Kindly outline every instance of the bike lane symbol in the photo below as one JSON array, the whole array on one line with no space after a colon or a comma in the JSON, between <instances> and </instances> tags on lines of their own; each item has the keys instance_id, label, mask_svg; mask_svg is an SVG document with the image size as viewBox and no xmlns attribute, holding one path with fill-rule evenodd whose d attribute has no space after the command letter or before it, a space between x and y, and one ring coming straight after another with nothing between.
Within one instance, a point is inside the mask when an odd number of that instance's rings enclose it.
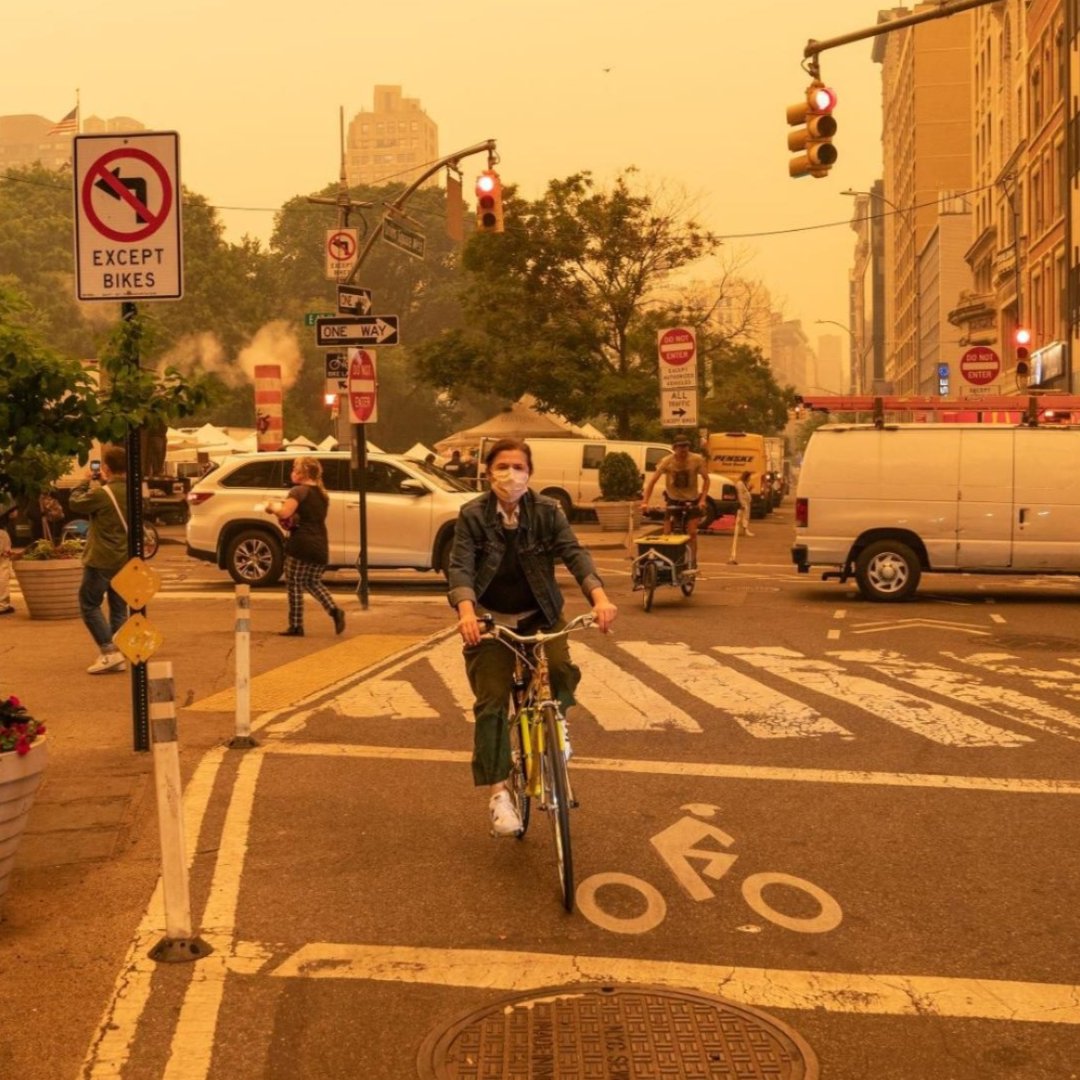
<instances>
[{"instance_id":1,"label":"bike lane symbol","mask_svg":"<svg viewBox=\"0 0 1080 1080\"><path fill-rule=\"evenodd\" d=\"M688 814L651 838L650 843L663 860L680 886L693 901L702 902L716 898L716 893L709 882L719 882L730 872L739 856L728 851L736 842L725 830ZM825 934L839 926L843 916L840 906L828 892L813 883L793 875L779 872L760 872L747 876L740 885L742 899L756 914L782 928L802 933ZM666 918L667 904L663 894L650 883L636 876L617 872L607 872L593 875L581 882L577 890L577 907L585 917L602 929L624 934L641 934L657 928ZM638 916L617 915L603 908L599 895L604 886L621 886L637 892L645 904L645 910ZM786 888L804 894L816 903L819 912L811 916L794 916L777 909L764 896L769 886ZM714 816L717 808L708 804L690 804L679 808L701 816Z\"/></svg>"}]
</instances>

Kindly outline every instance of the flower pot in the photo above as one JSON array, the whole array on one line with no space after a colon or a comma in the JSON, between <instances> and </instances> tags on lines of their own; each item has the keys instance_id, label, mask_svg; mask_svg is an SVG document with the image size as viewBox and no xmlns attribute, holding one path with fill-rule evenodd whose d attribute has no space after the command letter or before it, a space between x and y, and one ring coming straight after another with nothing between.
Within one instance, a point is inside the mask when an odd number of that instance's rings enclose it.
<instances>
[{"instance_id":1,"label":"flower pot","mask_svg":"<svg viewBox=\"0 0 1080 1080\"><path fill-rule=\"evenodd\" d=\"M594 506L598 522L602 531L619 531L626 532L640 524L640 514L639 503L630 501L595 501ZM631 516L634 520L631 526Z\"/></svg>"},{"instance_id":2,"label":"flower pot","mask_svg":"<svg viewBox=\"0 0 1080 1080\"><path fill-rule=\"evenodd\" d=\"M75 618L80 616L78 594L83 574L82 563L75 559L30 560L18 559L13 562L14 571L31 618L44 619L60 619Z\"/></svg>"},{"instance_id":3,"label":"flower pot","mask_svg":"<svg viewBox=\"0 0 1080 1080\"><path fill-rule=\"evenodd\" d=\"M32 743L28 752L24 756L12 751L0 753L0 909L7 890L18 846L23 834L36 791L41 781L47 757L46 742L47 736L41 736Z\"/></svg>"}]
</instances>

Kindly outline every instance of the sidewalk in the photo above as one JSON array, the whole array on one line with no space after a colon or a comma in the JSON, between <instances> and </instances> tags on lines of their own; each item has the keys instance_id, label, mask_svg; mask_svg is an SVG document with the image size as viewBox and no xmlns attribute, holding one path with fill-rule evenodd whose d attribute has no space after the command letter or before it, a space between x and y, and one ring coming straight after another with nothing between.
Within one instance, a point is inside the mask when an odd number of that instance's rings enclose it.
<instances>
[{"instance_id":1,"label":"sidewalk","mask_svg":"<svg viewBox=\"0 0 1080 1080\"><path fill-rule=\"evenodd\" d=\"M48 727L48 764L17 857L10 888L0 908L0 982L8 1001L20 1003L18 1029L0 1026L0 1073L26 1080L62 1080L76 1076L161 870L152 753L134 752L130 673L91 676L85 672L96 651L80 620L32 621L16 595L17 614L6 616L0 628L0 692L17 694ZM308 602L308 637L284 640L274 633L285 620L285 593L253 593L251 647L252 713L285 706L311 689L313 678L323 686L449 628L452 613L428 594L414 603L381 604L376 581L367 613L348 598L348 628L340 640ZM171 599L165 591L149 604L148 617L166 639L157 658L173 663L182 772L185 782L208 749L228 743L235 731L234 594L208 593L205 601ZM623 549L627 537L589 524L574 525L581 542L596 551ZM317 651L319 664L304 663Z\"/></svg>"}]
</instances>

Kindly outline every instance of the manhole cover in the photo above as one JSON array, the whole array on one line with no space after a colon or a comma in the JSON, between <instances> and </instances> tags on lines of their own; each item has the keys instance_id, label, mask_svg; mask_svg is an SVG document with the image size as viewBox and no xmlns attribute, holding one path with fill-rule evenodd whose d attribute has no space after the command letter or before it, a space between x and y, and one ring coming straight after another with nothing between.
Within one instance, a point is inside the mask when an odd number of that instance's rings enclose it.
<instances>
[{"instance_id":1,"label":"manhole cover","mask_svg":"<svg viewBox=\"0 0 1080 1080\"><path fill-rule=\"evenodd\" d=\"M418 1056L419 1075L426 1080L672 1080L679 1077L700 1080L817 1080L817 1059L808 1044L787 1025L759 1011L708 995L644 986L570 985L509 996L464 1016L427 1036Z\"/></svg>"}]
</instances>

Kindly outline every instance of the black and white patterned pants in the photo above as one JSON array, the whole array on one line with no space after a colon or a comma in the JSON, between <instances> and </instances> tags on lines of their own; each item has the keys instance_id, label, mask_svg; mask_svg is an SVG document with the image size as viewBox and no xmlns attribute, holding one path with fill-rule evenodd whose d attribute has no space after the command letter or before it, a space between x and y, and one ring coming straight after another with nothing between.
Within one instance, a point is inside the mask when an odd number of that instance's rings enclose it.
<instances>
[{"instance_id":1,"label":"black and white patterned pants","mask_svg":"<svg viewBox=\"0 0 1080 1080\"><path fill-rule=\"evenodd\" d=\"M303 591L309 592L332 618L336 605L329 591L322 582L325 566L304 561L291 556L285 556L285 570L287 584L289 615L289 626L299 628L303 627Z\"/></svg>"}]
</instances>

